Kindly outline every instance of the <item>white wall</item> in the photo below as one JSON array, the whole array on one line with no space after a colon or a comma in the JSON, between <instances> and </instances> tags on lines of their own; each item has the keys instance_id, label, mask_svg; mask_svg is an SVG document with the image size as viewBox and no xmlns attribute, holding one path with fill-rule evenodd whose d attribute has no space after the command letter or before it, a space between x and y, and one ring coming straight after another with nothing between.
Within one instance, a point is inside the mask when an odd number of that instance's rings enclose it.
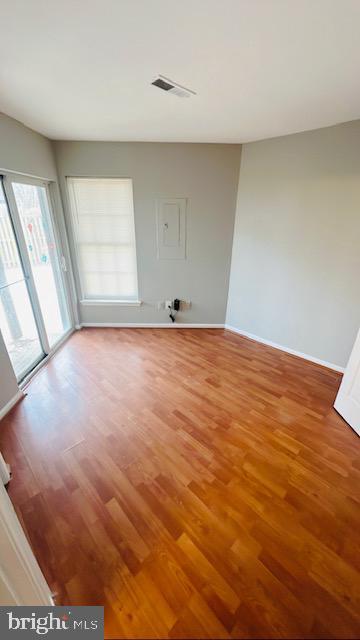
<instances>
[{"instance_id":1,"label":"white wall","mask_svg":"<svg viewBox=\"0 0 360 640\"><path fill-rule=\"evenodd\" d=\"M320 359L342 366L346 365L360 322L360 121L323 129L244 145L242 151L227 317L227 323L236 328Z\"/></svg>"},{"instance_id":2,"label":"white wall","mask_svg":"<svg viewBox=\"0 0 360 640\"><path fill-rule=\"evenodd\" d=\"M0 113L0 172L4 170L23 173L53 180L57 180L56 168L52 149L50 141L41 135L29 129L20 123L5 115ZM0 410L11 400L18 390L17 383L5 345L0 334Z\"/></svg>"},{"instance_id":3,"label":"white wall","mask_svg":"<svg viewBox=\"0 0 360 640\"><path fill-rule=\"evenodd\" d=\"M233 230L241 147L237 145L210 144L91 142L55 142L54 146L65 210L69 225L70 219L66 204L65 176L110 176L129 177L133 178L139 289L139 296L143 303L139 308L84 306L80 308L81 322L133 322L156 323L169 322L168 313L157 310L157 302L172 298L189 299L193 302L191 310L178 314L177 321L192 323L224 323L226 310ZM188 197L186 260L158 260L156 246L156 218L155 209L156 197Z\"/></svg>"}]
</instances>

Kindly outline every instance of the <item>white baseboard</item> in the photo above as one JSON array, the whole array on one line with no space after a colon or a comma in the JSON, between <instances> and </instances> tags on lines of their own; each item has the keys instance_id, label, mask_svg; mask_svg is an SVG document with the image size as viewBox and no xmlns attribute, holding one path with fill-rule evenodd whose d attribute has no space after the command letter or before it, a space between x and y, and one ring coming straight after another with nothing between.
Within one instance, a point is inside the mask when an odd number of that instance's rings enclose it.
<instances>
[{"instance_id":1,"label":"white baseboard","mask_svg":"<svg viewBox=\"0 0 360 640\"><path fill-rule=\"evenodd\" d=\"M0 420L5 417L5 416L20 399L25 395L23 391L20 388L18 391L8 403L1 409L0 410Z\"/></svg>"},{"instance_id":2,"label":"white baseboard","mask_svg":"<svg viewBox=\"0 0 360 640\"><path fill-rule=\"evenodd\" d=\"M200 328L205 329L224 329L225 324L220 324L178 323L173 323L82 323L78 328L84 327L88 327L129 328L151 328L192 329Z\"/></svg>"},{"instance_id":3,"label":"white baseboard","mask_svg":"<svg viewBox=\"0 0 360 640\"><path fill-rule=\"evenodd\" d=\"M81 327L135 328L192 329L226 329L242 336L298 357L344 374L345 368L309 355L284 346L245 331L236 328L227 324L182 323L174 323L83 323L80 325L76 325L76 329L81 329Z\"/></svg>"},{"instance_id":4,"label":"white baseboard","mask_svg":"<svg viewBox=\"0 0 360 640\"><path fill-rule=\"evenodd\" d=\"M344 374L345 368L337 365L317 358L309 355L284 346L278 344L266 339L260 337L243 330L239 329L225 323L225 329L242 336L282 351L301 358L314 363L336 371Z\"/></svg>"}]
</instances>

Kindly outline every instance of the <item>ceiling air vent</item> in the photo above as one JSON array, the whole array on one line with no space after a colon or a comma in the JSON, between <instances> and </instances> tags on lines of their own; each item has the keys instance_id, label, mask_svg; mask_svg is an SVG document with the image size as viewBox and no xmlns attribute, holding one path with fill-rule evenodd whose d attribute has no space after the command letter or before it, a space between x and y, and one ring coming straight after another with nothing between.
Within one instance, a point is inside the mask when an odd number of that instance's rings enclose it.
<instances>
[{"instance_id":1,"label":"ceiling air vent","mask_svg":"<svg viewBox=\"0 0 360 640\"><path fill-rule=\"evenodd\" d=\"M159 75L151 84L167 92L171 93L180 97L190 97L197 94L193 91L188 89L161 75Z\"/></svg>"}]
</instances>

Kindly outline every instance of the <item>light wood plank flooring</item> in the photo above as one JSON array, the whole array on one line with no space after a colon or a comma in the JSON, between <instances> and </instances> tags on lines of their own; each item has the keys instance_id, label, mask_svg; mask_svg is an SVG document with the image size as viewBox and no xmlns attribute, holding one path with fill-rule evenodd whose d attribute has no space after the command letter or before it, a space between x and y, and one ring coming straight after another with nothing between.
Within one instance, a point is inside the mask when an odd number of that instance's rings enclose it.
<instances>
[{"instance_id":1,"label":"light wood plank flooring","mask_svg":"<svg viewBox=\"0 0 360 640\"><path fill-rule=\"evenodd\" d=\"M76 333L29 385L27 397L0 423L0 448L14 470L9 491L50 587L56 592L58 604L105 604L106 638L358 638L360 634L360 440L332 408L341 375L222 330L85 329Z\"/></svg>"}]
</instances>

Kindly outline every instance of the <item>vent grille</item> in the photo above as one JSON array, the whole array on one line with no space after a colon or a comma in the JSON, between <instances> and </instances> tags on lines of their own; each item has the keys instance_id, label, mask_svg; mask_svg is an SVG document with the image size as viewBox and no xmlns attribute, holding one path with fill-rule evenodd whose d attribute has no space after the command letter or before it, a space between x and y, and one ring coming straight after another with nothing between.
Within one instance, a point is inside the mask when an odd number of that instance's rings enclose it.
<instances>
[{"instance_id":1,"label":"vent grille","mask_svg":"<svg viewBox=\"0 0 360 640\"><path fill-rule=\"evenodd\" d=\"M151 84L165 91L173 94L179 97L190 97L197 94L195 92L182 86L167 78L163 76L159 75L155 79Z\"/></svg>"}]
</instances>

